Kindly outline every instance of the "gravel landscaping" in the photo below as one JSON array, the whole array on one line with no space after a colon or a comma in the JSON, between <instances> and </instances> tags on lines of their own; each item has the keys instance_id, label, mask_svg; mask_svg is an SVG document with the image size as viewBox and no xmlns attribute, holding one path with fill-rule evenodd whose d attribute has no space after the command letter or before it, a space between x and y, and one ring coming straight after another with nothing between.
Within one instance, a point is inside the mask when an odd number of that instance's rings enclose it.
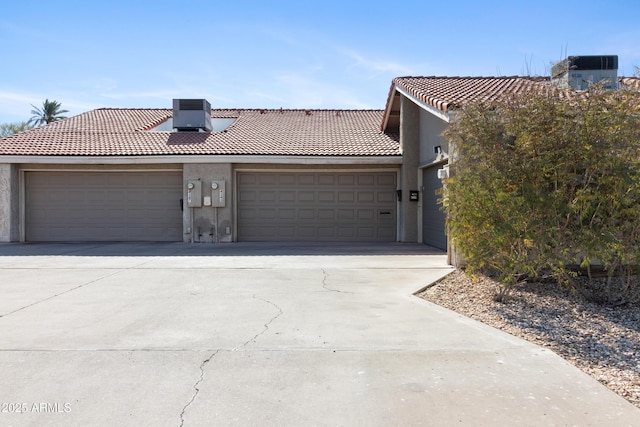
<instances>
[{"instance_id":1,"label":"gravel landscaping","mask_svg":"<svg viewBox=\"0 0 640 427\"><path fill-rule=\"evenodd\" d=\"M514 289L507 303L494 302L497 284L489 278L481 276L471 279L458 270L417 295L424 299L552 350L636 406L640 408L640 304L611 307L589 303L579 295L552 283L530 283Z\"/></svg>"}]
</instances>

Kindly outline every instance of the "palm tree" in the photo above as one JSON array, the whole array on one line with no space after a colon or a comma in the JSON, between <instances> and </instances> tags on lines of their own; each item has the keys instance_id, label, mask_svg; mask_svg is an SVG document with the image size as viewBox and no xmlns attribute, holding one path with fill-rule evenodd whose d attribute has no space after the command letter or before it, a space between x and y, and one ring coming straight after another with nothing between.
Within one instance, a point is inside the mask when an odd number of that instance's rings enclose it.
<instances>
[{"instance_id":1,"label":"palm tree","mask_svg":"<svg viewBox=\"0 0 640 427\"><path fill-rule=\"evenodd\" d=\"M11 123L0 123L0 139L8 136L14 134L28 130L34 127L27 122L15 122Z\"/></svg>"},{"instance_id":2,"label":"palm tree","mask_svg":"<svg viewBox=\"0 0 640 427\"><path fill-rule=\"evenodd\" d=\"M39 126L43 124L47 124L66 118L66 117L61 115L68 112L68 110L62 110L60 103L54 100L50 102L47 98L43 103L42 110L32 105L34 109L30 112L34 115L29 121L29 123L34 125Z\"/></svg>"}]
</instances>

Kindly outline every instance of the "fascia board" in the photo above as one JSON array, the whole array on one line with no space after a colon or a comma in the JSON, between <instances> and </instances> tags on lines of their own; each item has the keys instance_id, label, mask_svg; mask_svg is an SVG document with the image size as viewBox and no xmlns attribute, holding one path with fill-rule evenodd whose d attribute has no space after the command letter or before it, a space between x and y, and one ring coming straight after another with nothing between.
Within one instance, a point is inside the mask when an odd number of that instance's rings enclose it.
<instances>
[{"instance_id":1,"label":"fascia board","mask_svg":"<svg viewBox=\"0 0 640 427\"><path fill-rule=\"evenodd\" d=\"M8 156L0 156L0 163L11 164L27 163L36 164L74 164L78 165L87 164L158 164L169 163L196 164L200 163L227 164L231 163L240 164L250 163L277 164L327 165L332 164L338 165L387 164L402 164L402 156L281 156L209 156L205 155L183 156Z\"/></svg>"},{"instance_id":2,"label":"fascia board","mask_svg":"<svg viewBox=\"0 0 640 427\"><path fill-rule=\"evenodd\" d=\"M417 98L413 95L403 89L396 86L395 90L407 98L420 107L425 110L446 122L450 124L451 118L449 114L440 110L432 106Z\"/></svg>"}]
</instances>

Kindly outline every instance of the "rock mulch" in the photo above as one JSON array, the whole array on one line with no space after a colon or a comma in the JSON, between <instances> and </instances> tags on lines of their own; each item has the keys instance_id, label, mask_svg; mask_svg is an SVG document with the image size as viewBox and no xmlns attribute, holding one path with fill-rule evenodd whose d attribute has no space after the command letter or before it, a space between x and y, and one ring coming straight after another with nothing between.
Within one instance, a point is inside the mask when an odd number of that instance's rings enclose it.
<instances>
[{"instance_id":1,"label":"rock mulch","mask_svg":"<svg viewBox=\"0 0 640 427\"><path fill-rule=\"evenodd\" d=\"M513 290L508 301L504 303L493 301L498 284L485 276L470 278L458 269L418 295L424 299L539 345L549 348L636 406L640 408L640 304L612 307L602 306L585 301L581 296L553 283L531 283L523 285Z\"/></svg>"}]
</instances>

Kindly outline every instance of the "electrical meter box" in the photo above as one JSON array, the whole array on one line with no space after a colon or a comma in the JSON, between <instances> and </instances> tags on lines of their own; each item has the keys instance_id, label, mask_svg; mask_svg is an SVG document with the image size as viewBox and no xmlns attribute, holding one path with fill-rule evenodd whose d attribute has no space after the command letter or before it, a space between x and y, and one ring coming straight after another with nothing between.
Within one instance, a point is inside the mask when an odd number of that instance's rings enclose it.
<instances>
[{"instance_id":1,"label":"electrical meter box","mask_svg":"<svg viewBox=\"0 0 640 427\"><path fill-rule=\"evenodd\" d=\"M190 180L187 184L187 207L202 207L202 184L200 180Z\"/></svg>"},{"instance_id":2,"label":"electrical meter box","mask_svg":"<svg viewBox=\"0 0 640 427\"><path fill-rule=\"evenodd\" d=\"M211 199L212 203L211 207L223 207L226 205L225 182L224 180L215 180L211 182L211 189L212 195Z\"/></svg>"}]
</instances>

